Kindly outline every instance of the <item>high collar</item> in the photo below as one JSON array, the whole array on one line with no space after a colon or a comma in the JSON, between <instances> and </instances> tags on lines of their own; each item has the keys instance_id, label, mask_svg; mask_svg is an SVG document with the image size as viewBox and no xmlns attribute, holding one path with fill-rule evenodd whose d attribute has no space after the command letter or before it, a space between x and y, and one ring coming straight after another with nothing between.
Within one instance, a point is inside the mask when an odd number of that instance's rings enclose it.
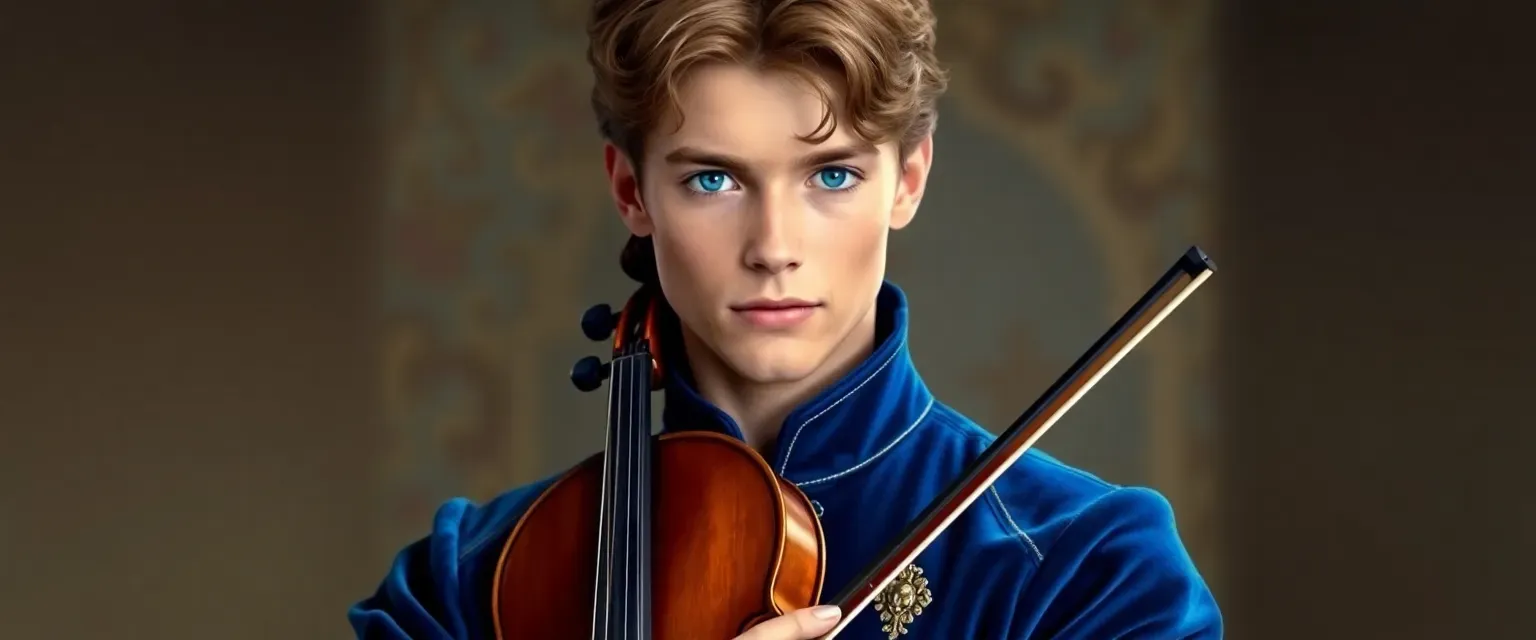
<instances>
[{"instance_id":1,"label":"high collar","mask_svg":"<svg viewBox=\"0 0 1536 640\"><path fill-rule=\"evenodd\" d=\"M780 430L770 464L778 474L799 485L817 484L840 477L879 456L914 428L932 407L933 398L913 365L907 343L908 309L905 295L895 284L884 283L877 297L876 348L859 366L789 413ZM665 389L664 431L709 430L744 440L743 431L729 415L703 398L694 388L678 338L665 341L678 347L667 359L672 365Z\"/></svg>"}]
</instances>

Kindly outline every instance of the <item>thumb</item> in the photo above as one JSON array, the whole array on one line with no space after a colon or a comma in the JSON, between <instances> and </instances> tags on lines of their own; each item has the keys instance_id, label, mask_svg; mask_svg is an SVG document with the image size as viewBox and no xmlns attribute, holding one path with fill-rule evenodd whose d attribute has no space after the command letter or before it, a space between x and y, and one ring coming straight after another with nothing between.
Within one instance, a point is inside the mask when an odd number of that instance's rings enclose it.
<instances>
[{"instance_id":1,"label":"thumb","mask_svg":"<svg viewBox=\"0 0 1536 640\"><path fill-rule=\"evenodd\" d=\"M737 640L812 640L831 630L842 615L840 610L837 606L827 605L797 610L759 624L737 638Z\"/></svg>"}]
</instances>

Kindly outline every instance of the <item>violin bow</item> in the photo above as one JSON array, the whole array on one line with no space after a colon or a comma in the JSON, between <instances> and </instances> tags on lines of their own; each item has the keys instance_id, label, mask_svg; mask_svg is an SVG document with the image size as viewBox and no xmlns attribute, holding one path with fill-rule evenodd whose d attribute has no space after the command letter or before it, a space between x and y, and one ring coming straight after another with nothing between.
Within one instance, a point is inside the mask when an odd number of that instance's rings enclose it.
<instances>
[{"instance_id":1,"label":"violin bow","mask_svg":"<svg viewBox=\"0 0 1536 640\"><path fill-rule=\"evenodd\" d=\"M908 565L985 491L1110 370L1216 270L1216 266L1198 246L1192 247L1100 338L954 482L920 514L882 554L831 602L841 608L844 617L820 640L832 640Z\"/></svg>"}]
</instances>

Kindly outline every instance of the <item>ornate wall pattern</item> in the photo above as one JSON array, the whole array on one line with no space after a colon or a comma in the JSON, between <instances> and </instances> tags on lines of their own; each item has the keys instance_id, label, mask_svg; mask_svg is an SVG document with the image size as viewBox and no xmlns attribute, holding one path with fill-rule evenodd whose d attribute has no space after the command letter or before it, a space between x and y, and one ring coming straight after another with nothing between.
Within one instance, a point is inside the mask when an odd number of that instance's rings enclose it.
<instances>
[{"instance_id":1,"label":"ornate wall pattern","mask_svg":"<svg viewBox=\"0 0 1536 640\"><path fill-rule=\"evenodd\" d=\"M583 59L585 2L498 3L463 0L394 0L387 23L390 194L382 225L381 303L387 320L383 348L388 447L380 503L380 556L422 533L436 504L455 494L483 498L567 466L600 446L602 406L572 389L566 377L571 361L596 350L581 337L575 320L592 302L622 302L630 287L615 266L624 236L602 186L599 144L586 99L590 78ZM1034 0L1004 3L939 2L942 54L955 79L941 117L935 171L919 222L894 237L890 276L914 298L914 354L938 396L996 430L1007 425L1188 246L1213 241L1211 133L1207 128L1210 0L1136 2ZM1211 348L1219 278L1171 318L1044 439L1040 446L1113 481L1151 485L1165 492L1177 507L1182 534L1213 582L1220 580L1215 536Z\"/></svg>"}]
</instances>

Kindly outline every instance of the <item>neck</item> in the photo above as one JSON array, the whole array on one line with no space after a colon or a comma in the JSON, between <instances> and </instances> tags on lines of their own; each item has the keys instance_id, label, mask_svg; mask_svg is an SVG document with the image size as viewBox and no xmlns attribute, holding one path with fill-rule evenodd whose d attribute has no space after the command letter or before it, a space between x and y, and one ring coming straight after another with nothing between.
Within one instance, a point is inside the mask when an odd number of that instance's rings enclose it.
<instances>
[{"instance_id":1,"label":"neck","mask_svg":"<svg viewBox=\"0 0 1536 640\"><path fill-rule=\"evenodd\" d=\"M797 379L767 382L748 379L737 372L685 327L682 332L688 360L699 395L729 415L742 430L748 445L770 459L785 419L796 407L806 402L845 375L869 356L874 346L876 330L876 308L873 304L869 312L816 369L806 376Z\"/></svg>"}]
</instances>

